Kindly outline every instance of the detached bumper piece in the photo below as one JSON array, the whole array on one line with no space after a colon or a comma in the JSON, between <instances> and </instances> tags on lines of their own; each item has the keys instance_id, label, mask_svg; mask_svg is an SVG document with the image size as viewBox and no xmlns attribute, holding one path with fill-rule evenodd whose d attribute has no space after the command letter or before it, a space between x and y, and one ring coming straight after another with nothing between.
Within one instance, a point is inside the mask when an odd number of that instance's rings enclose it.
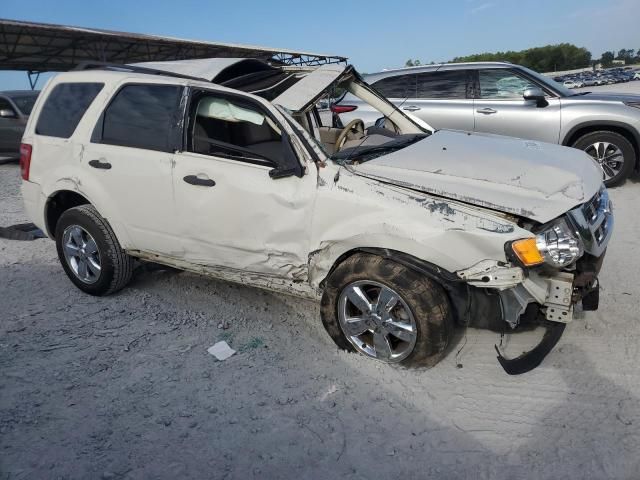
<instances>
[{"instance_id":1,"label":"detached bumper piece","mask_svg":"<svg viewBox=\"0 0 640 480\"><path fill-rule=\"evenodd\" d=\"M497 359L506 373L510 375L518 375L526 373L538 367L559 341L566 327L565 323L545 321L543 324L546 329L545 333L540 343L531 350L513 359L508 359L502 355L496 344L495 348L498 355Z\"/></svg>"},{"instance_id":2,"label":"detached bumper piece","mask_svg":"<svg viewBox=\"0 0 640 480\"><path fill-rule=\"evenodd\" d=\"M27 223L25 224L19 224L6 227L0 227L0 238L6 238L11 240L30 241L45 237L47 236L32 223Z\"/></svg>"}]
</instances>

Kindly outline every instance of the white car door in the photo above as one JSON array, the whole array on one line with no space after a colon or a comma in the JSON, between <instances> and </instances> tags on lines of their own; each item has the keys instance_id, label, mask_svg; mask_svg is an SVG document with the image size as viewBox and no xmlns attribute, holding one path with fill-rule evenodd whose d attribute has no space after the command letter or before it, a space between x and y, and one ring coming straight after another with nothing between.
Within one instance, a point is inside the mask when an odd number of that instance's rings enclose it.
<instances>
[{"instance_id":1,"label":"white car door","mask_svg":"<svg viewBox=\"0 0 640 480\"><path fill-rule=\"evenodd\" d=\"M125 84L116 94L106 107L95 128L91 139L82 152L85 189L93 195L92 199L103 216L108 219L116 231L127 233L119 239L124 248L166 254L180 249L180 241L175 231L176 212L172 188L173 153L180 138L180 131L177 127L180 114L179 104L184 88L176 85L148 84Z\"/></svg>"},{"instance_id":2,"label":"white car door","mask_svg":"<svg viewBox=\"0 0 640 480\"><path fill-rule=\"evenodd\" d=\"M207 90L193 90L188 110L187 132L185 150L176 154L173 184L178 219L176 227L182 240L181 259L191 264L220 268L243 275L252 275L251 282L269 286L270 282L302 283L307 275L311 213L316 193L316 172L306 173L300 149L296 153L287 146L291 144L285 119L266 104L243 96Z\"/></svg>"}]
</instances>

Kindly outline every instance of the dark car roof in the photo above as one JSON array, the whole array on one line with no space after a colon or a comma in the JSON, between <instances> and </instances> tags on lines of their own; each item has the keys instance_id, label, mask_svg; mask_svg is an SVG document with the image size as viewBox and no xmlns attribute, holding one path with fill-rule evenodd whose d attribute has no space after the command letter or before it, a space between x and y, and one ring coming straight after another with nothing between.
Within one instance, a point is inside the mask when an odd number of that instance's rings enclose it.
<instances>
[{"instance_id":1,"label":"dark car roof","mask_svg":"<svg viewBox=\"0 0 640 480\"><path fill-rule=\"evenodd\" d=\"M8 90L6 91L0 91L0 95L9 96L7 97L29 96L36 96L41 92L38 90Z\"/></svg>"}]
</instances>

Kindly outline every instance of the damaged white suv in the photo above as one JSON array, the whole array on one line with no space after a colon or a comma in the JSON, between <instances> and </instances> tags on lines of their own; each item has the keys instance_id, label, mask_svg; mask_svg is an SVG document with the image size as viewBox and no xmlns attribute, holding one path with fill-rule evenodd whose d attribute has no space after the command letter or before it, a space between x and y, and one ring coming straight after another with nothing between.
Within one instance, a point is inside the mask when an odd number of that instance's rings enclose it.
<instances>
[{"instance_id":1,"label":"damaged white suv","mask_svg":"<svg viewBox=\"0 0 640 480\"><path fill-rule=\"evenodd\" d=\"M610 203L597 164L584 152L551 144L479 134L433 130L420 121L410 118L369 87L349 65L327 65L310 69L268 65L257 60L213 59L138 66L95 67L52 77L38 98L21 144L22 191L26 208L34 223L55 239L61 264L74 285L89 294L106 295L123 288L131 278L135 259L163 264L253 286L320 299L323 324L338 346L382 361L409 366L433 366L445 353L455 324L500 330L537 323L548 328L541 344L520 358L499 360L509 373L520 373L535 367L556 343L578 302L586 310L598 308L598 275L613 226ZM382 120L368 130L359 119L342 128L335 119L326 126L316 106L323 98L346 90L379 110Z\"/></svg>"}]
</instances>

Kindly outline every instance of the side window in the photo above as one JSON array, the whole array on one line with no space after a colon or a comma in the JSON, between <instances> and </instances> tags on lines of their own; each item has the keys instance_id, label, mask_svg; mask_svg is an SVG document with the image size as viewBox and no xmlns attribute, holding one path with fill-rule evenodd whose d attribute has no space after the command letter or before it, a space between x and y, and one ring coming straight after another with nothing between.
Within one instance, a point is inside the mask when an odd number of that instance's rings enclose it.
<instances>
[{"instance_id":1,"label":"side window","mask_svg":"<svg viewBox=\"0 0 640 480\"><path fill-rule=\"evenodd\" d=\"M452 70L448 71L443 71L427 72L418 74L417 85L418 98L427 99L464 99L468 98L467 94L469 73L465 70Z\"/></svg>"},{"instance_id":2,"label":"side window","mask_svg":"<svg viewBox=\"0 0 640 480\"><path fill-rule=\"evenodd\" d=\"M84 114L103 87L104 83L62 83L55 86L47 98L39 115L36 127L36 134L62 138L70 138Z\"/></svg>"},{"instance_id":3,"label":"side window","mask_svg":"<svg viewBox=\"0 0 640 480\"><path fill-rule=\"evenodd\" d=\"M133 85L125 85L117 94L105 110L102 118L97 126L91 141L99 143L159 151L170 152L174 150L172 139L172 131L179 115L179 104L182 92L182 87L173 85Z\"/></svg>"},{"instance_id":4,"label":"side window","mask_svg":"<svg viewBox=\"0 0 640 480\"><path fill-rule=\"evenodd\" d=\"M482 70L479 72L480 94L480 98L487 99L522 99L523 94L526 89L536 87L532 82L510 71L502 69L494 70Z\"/></svg>"},{"instance_id":5,"label":"side window","mask_svg":"<svg viewBox=\"0 0 640 480\"><path fill-rule=\"evenodd\" d=\"M401 99L408 98L415 98L416 94L416 74L409 74L407 75L401 75L384 78L374 83L372 86L386 98L397 98Z\"/></svg>"},{"instance_id":6,"label":"side window","mask_svg":"<svg viewBox=\"0 0 640 480\"><path fill-rule=\"evenodd\" d=\"M16 113L14 108L8 100L4 98L0 97L0 110L6 110L12 112L13 112L13 116L17 116L17 113Z\"/></svg>"},{"instance_id":7,"label":"side window","mask_svg":"<svg viewBox=\"0 0 640 480\"><path fill-rule=\"evenodd\" d=\"M262 109L253 103L230 97L207 94L203 94L193 99L190 115L190 140L188 144L188 151L205 155L218 156L273 167L280 164L285 156L281 129Z\"/></svg>"}]
</instances>

